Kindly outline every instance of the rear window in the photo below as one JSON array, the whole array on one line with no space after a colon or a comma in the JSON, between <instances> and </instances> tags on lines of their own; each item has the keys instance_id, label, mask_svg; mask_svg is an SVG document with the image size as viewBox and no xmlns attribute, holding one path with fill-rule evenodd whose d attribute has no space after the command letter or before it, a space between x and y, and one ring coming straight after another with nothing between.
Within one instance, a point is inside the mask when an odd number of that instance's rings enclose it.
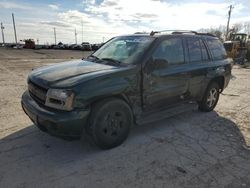
<instances>
[{"instance_id":1,"label":"rear window","mask_svg":"<svg viewBox=\"0 0 250 188\"><path fill-rule=\"evenodd\" d=\"M209 39L211 38L207 39L207 43L210 50L212 54L214 60L221 60L226 58L227 56L227 54L223 45L220 41L219 39Z\"/></svg>"}]
</instances>

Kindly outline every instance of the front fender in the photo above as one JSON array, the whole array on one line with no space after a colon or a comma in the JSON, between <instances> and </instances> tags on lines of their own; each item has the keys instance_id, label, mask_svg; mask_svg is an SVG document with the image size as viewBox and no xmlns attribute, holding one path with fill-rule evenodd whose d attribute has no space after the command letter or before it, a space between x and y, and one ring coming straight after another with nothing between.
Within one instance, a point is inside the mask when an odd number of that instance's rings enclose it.
<instances>
[{"instance_id":1,"label":"front fender","mask_svg":"<svg viewBox=\"0 0 250 188\"><path fill-rule=\"evenodd\" d=\"M130 69L125 71L121 71L107 75L96 78L80 85L75 89L77 92L75 100L75 106L81 108L89 105L95 101L108 97L120 95L122 96L126 96L130 104L134 104L141 100L140 99L140 75L138 70L136 69Z\"/></svg>"}]
</instances>

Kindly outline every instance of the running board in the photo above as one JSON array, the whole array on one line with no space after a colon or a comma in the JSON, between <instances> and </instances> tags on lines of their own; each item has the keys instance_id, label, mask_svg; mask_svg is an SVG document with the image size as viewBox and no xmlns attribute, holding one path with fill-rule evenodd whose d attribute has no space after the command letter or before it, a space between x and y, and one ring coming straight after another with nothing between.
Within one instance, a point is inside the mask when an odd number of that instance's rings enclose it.
<instances>
[{"instance_id":1,"label":"running board","mask_svg":"<svg viewBox=\"0 0 250 188\"><path fill-rule=\"evenodd\" d=\"M168 118L182 113L187 112L193 111L198 109L198 104L195 102L185 102L187 103L183 103L169 107L164 109L164 108L159 110L147 112L142 113L142 115L141 116L137 118L136 123L140 125L148 123L151 123Z\"/></svg>"}]
</instances>

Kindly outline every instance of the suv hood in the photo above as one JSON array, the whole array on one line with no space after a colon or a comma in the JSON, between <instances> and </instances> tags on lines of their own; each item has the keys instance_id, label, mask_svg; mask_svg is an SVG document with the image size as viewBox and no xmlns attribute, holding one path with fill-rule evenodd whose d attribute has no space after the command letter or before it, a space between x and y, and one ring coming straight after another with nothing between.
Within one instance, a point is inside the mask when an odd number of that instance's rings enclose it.
<instances>
[{"instance_id":1,"label":"suv hood","mask_svg":"<svg viewBox=\"0 0 250 188\"><path fill-rule=\"evenodd\" d=\"M78 60L74 61L70 61L50 66L40 68L33 70L29 76L29 80L37 84L46 88L53 87L69 87L97 76L101 74L106 74L120 68L118 67L107 65L92 62L84 60Z\"/></svg>"}]
</instances>

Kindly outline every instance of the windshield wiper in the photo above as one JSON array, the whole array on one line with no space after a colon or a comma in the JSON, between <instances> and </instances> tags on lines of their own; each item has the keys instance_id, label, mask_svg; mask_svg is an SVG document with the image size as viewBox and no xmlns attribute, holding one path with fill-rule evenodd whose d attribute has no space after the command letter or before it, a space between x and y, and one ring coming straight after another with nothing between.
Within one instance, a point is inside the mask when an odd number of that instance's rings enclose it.
<instances>
[{"instance_id":1,"label":"windshield wiper","mask_svg":"<svg viewBox=\"0 0 250 188\"><path fill-rule=\"evenodd\" d=\"M92 54L89 56L88 55L88 59L90 57L95 59L98 60L100 59L96 56Z\"/></svg>"},{"instance_id":2,"label":"windshield wiper","mask_svg":"<svg viewBox=\"0 0 250 188\"><path fill-rule=\"evenodd\" d=\"M122 62L121 61L110 58L102 58L101 60L107 61L117 64L121 64Z\"/></svg>"}]
</instances>

